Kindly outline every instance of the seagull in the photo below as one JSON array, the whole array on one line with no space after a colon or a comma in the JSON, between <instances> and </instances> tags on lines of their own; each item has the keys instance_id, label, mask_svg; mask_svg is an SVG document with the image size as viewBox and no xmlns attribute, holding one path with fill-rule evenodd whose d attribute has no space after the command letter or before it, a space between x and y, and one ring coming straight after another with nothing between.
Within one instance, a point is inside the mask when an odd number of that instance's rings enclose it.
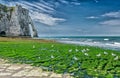
<instances>
[{"instance_id":1,"label":"seagull","mask_svg":"<svg viewBox=\"0 0 120 78\"><path fill-rule=\"evenodd\" d=\"M113 53L110 55L115 56L117 55Z\"/></svg>"},{"instance_id":2,"label":"seagull","mask_svg":"<svg viewBox=\"0 0 120 78\"><path fill-rule=\"evenodd\" d=\"M54 58L53 54L52 56L51 54L51 58Z\"/></svg>"},{"instance_id":3,"label":"seagull","mask_svg":"<svg viewBox=\"0 0 120 78\"><path fill-rule=\"evenodd\" d=\"M69 52L72 52L72 49L70 49Z\"/></svg>"},{"instance_id":4,"label":"seagull","mask_svg":"<svg viewBox=\"0 0 120 78\"><path fill-rule=\"evenodd\" d=\"M80 51L84 52L83 53L87 51L84 49Z\"/></svg>"},{"instance_id":5,"label":"seagull","mask_svg":"<svg viewBox=\"0 0 120 78\"><path fill-rule=\"evenodd\" d=\"M51 45L51 47L54 47L54 45Z\"/></svg>"},{"instance_id":6,"label":"seagull","mask_svg":"<svg viewBox=\"0 0 120 78\"><path fill-rule=\"evenodd\" d=\"M105 52L103 53L106 55L109 53Z\"/></svg>"},{"instance_id":7,"label":"seagull","mask_svg":"<svg viewBox=\"0 0 120 78\"><path fill-rule=\"evenodd\" d=\"M84 53L85 56L88 56L88 53Z\"/></svg>"},{"instance_id":8,"label":"seagull","mask_svg":"<svg viewBox=\"0 0 120 78\"><path fill-rule=\"evenodd\" d=\"M86 51L87 51L91 50L87 48Z\"/></svg>"},{"instance_id":9,"label":"seagull","mask_svg":"<svg viewBox=\"0 0 120 78\"><path fill-rule=\"evenodd\" d=\"M31 46L34 48L35 48L35 45Z\"/></svg>"},{"instance_id":10,"label":"seagull","mask_svg":"<svg viewBox=\"0 0 120 78\"><path fill-rule=\"evenodd\" d=\"M101 56L101 55L100 53L95 56L99 57Z\"/></svg>"},{"instance_id":11,"label":"seagull","mask_svg":"<svg viewBox=\"0 0 120 78\"><path fill-rule=\"evenodd\" d=\"M119 58L117 55L114 59L114 60L118 60Z\"/></svg>"},{"instance_id":12,"label":"seagull","mask_svg":"<svg viewBox=\"0 0 120 78\"><path fill-rule=\"evenodd\" d=\"M78 58L74 56L73 58L74 60L78 60Z\"/></svg>"},{"instance_id":13,"label":"seagull","mask_svg":"<svg viewBox=\"0 0 120 78\"><path fill-rule=\"evenodd\" d=\"M74 50L77 52L80 50L76 49Z\"/></svg>"}]
</instances>

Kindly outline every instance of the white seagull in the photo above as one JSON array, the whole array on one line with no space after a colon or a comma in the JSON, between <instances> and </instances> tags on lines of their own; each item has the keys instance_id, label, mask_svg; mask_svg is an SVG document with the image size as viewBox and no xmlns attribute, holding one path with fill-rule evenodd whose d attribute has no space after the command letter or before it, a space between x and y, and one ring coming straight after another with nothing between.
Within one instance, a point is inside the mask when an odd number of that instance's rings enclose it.
<instances>
[{"instance_id":1,"label":"white seagull","mask_svg":"<svg viewBox=\"0 0 120 78\"><path fill-rule=\"evenodd\" d=\"M74 50L77 52L80 50L76 49Z\"/></svg>"},{"instance_id":2,"label":"white seagull","mask_svg":"<svg viewBox=\"0 0 120 78\"><path fill-rule=\"evenodd\" d=\"M114 59L114 60L118 60L119 58L117 55Z\"/></svg>"},{"instance_id":3,"label":"white seagull","mask_svg":"<svg viewBox=\"0 0 120 78\"><path fill-rule=\"evenodd\" d=\"M72 52L72 49L69 49L69 52Z\"/></svg>"},{"instance_id":4,"label":"white seagull","mask_svg":"<svg viewBox=\"0 0 120 78\"><path fill-rule=\"evenodd\" d=\"M95 56L99 57L101 56L101 55L100 53Z\"/></svg>"},{"instance_id":5,"label":"white seagull","mask_svg":"<svg viewBox=\"0 0 120 78\"><path fill-rule=\"evenodd\" d=\"M110 55L115 56L117 55L113 53Z\"/></svg>"},{"instance_id":6,"label":"white seagull","mask_svg":"<svg viewBox=\"0 0 120 78\"><path fill-rule=\"evenodd\" d=\"M105 52L103 53L106 55L109 53Z\"/></svg>"},{"instance_id":7,"label":"white seagull","mask_svg":"<svg viewBox=\"0 0 120 78\"><path fill-rule=\"evenodd\" d=\"M88 56L88 53L84 53L85 56Z\"/></svg>"}]
</instances>

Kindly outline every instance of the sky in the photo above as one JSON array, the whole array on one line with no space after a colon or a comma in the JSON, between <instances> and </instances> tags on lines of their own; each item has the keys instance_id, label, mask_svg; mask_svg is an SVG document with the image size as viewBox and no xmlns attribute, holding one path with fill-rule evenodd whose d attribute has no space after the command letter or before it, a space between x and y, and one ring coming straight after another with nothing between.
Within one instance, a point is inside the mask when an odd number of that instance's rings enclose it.
<instances>
[{"instance_id":1,"label":"sky","mask_svg":"<svg viewBox=\"0 0 120 78\"><path fill-rule=\"evenodd\" d=\"M0 0L0 3L3 4L10 6L14 6L17 4L22 5L24 8L29 9L30 13L30 15L38 32L39 36L94 36L92 35L97 36L120 36L120 0Z\"/></svg>"}]
</instances>

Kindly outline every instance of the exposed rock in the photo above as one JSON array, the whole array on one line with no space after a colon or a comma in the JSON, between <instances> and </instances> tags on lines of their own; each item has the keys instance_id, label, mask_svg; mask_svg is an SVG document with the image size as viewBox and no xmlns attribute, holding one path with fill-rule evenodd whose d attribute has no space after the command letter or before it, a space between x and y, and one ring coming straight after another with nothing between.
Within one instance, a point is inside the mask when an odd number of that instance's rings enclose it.
<instances>
[{"instance_id":1,"label":"exposed rock","mask_svg":"<svg viewBox=\"0 0 120 78\"><path fill-rule=\"evenodd\" d=\"M19 5L14 6L16 7L10 7L3 5L0 4L0 36L11 36L9 37L13 36L17 36L30 37L35 37L39 36L37 34L37 32L29 15L29 11L21 6Z\"/></svg>"}]
</instances>

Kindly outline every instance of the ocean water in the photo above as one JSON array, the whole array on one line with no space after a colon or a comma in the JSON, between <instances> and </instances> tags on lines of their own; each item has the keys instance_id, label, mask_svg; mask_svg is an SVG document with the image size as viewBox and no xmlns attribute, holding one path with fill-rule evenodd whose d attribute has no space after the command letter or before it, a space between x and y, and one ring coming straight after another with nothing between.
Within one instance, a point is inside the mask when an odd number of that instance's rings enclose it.
<instances>
[{"instance_id":1,"label":"ocean water","mask_svg":"<svg viewBox=\"0 0 120 78\"><path fill-rule=\"evenodd\" d=\"M120 36L56 36L52 37L42 37L45 39L55 40L62 43L73 44L82 45L85 46L83 45L95 46L105 48L107 49L120 50Z\"/></svg>"}]
</instances>

